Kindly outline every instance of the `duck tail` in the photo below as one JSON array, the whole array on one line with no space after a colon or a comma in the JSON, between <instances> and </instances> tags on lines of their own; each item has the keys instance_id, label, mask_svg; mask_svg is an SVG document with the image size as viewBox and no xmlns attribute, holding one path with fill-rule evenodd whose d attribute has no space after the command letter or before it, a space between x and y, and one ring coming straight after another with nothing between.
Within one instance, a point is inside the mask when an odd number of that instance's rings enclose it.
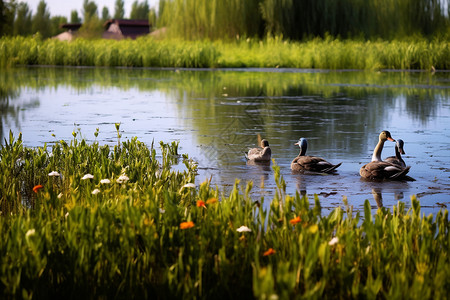
<instances>
[{"instance_id":1,"label":"duck tail","mask_svg":"<svg viewBox=\"0 0 450 300\"><path fill-rule=\"evenodd\" d=\"M249 160L248 153L249 152L244 152L244 153L246 160Z\"/></svg>"},{"instance_id":2,"label":"duck tail","mask_svg":"<svg viewBox=\"0 0 450 300\"><path fill-rule=\"evenodd\" d=\"M415 181L417 180L407 175L404 177L404 180L409 181Z\"/></svg>"},{"instance_id":3,"label":"duck tail","mask_svg":"<svg viewBox=\"0 0 450 300\"><path fill-rule=\"evenodd\" d=\"M323 170L323 172L328 173L335 171L335 169L337 169L342 163L343 162L339 163L327 169Z\"/></svg>"},{"instance_id":4,"label":"duck tail","mask_svg":"<svg viewBox=\"0 0 450 300\"><path fill-rule=\"evenodd\" d=\"M410 166L408 166L401 171L395 174L388 178L393 179L405 179L406 175L409 172ZM407 176L407 177L412 178L408 176Z\"/></svg>"}]
</instances>

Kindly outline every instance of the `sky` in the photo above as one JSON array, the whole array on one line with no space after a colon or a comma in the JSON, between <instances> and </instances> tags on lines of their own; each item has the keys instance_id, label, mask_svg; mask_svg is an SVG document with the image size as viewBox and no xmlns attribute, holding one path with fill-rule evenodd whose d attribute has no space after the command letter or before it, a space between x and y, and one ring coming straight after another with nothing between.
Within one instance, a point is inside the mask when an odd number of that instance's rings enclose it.
<instances>
[{"instance_id":1,"label":"sky","mask_svg":"<svg viewBox=\"0 0 450 300\"><path fill-rule=\"evenodd\" d=\"M80 17L82 16L82 12L83 0L74 0L70 1L58 0L44 0L46 3L51 16L66 16L70 21L70 15L72 10L77 10ZM116 0L89 0L96 3L98 10L100 16L104 6L108 7L110 15L114 14L115 9L114 9ZM27 3L29 7L33 14L37 11L37 7L40 0L20 0L16 2L23 2ZM132 3L136 0L124 0L125 16L128 19L131 10ZM150 7L153 8L158 4L158 0L148 0ZM139 3L144 2L144 0L138 0Z\"/></svg>"}]
</instances>

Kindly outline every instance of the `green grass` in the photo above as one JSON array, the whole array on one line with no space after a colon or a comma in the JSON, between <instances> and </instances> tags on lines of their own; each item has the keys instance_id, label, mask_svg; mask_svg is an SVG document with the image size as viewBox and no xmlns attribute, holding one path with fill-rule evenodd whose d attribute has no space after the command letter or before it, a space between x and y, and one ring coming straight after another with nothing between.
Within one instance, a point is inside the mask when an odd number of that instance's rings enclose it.
<instances>
[{"instance_id":1,"label":"green grass","mask_svg":"<svg viewBox=\"0 0 450 300\"><path fill-rule=\"evenodd\" d=\"M382 207L372 216L369 201L364 203L364 212L355 212L345 202L327 215L321 215L320 201L316 195L313 205L305 196L285 194L285 184L278 165L273 166L277 188L272 199L253 199L250 195L252 184L241 186L237 180L232 191L226 195L207 181L193 188L197 165L185 155L178 156L178 143L160 143L162 158L153 146L144 145L135 138L121 142L118 124L118 142L116 146L102 146L96 142L88 144L75 133L73 141L60 141L51 146L29 148L11 135L0 149L0 233L0 297L46 299L55 297L92 299L107 298L163 298L192 299L245 297L262 299L331 298L378 298L445 299L449 291L450 279L448 210L440 211L436 215L422 216L419 201L412 197L410 210L401 201L390 210ZM185 171L174 171L171 167L179 161L185 164ZM251 232L237 232L241 226L246 226ZM182 229L184 222L192 222L190 228ZM32 189L38 185L43 185L35 194Z\"/></svg>"},{"instance_id":2,"label":"green grass","mask_svg":"<svg viewBox=\"0 0 450 300\"><path fill-rule=\"evenodd\" d=\"M19 37L5 37L0 39L0 68L21 65L97 66L116 67L174 67L193 68L268 67L338 69L364 69L368 70L389 69L416 69L431 70L432 68L446 70L450 69L450 51L449 42L445 40L428 41L420 39L409 41L357 41L328 38L311 40L306 42L290 42L277 38L269 38L263 41L251 39L238 39L234 42L187 41L178 39L156 40L149 38L117 41L109 40L86 40L78 39L70 43L61 41Z\"/></svg>"}]
</instances>

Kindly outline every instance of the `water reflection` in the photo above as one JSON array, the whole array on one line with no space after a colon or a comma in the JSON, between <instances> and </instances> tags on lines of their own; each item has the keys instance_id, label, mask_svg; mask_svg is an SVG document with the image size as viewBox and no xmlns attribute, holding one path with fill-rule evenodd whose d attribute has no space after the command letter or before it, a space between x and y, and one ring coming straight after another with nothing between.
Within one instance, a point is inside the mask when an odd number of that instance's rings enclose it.
<instances>
[{"instance_id":1,"label":"water reflection","mask_svg":"<svg viewBox=\"0 0 450 300\"><path fill-rule=\"evenodd\" d=\"M373 182L361 180L362 184L362 188L371 189L371 193L376 204L377 208L387 207L389 208L397 204L397 201L408 201L404 197L405 193L408 193L410 189L410 185L406 182L400 181L378 182ZM382 198L384 193L385 199Z\"/></svg>"},{"instance_id":2,"label":"water reflection","mask_svg":"<svg viewBox=\"0 0 450 300\"><path fill-rule=\"evenodd\" d=\"M247 165L243 153L256 144L258 134L269 140L274 158L286 180L288 193L320 194L333 207L344 195L360 203L372 197L372 189L380 189L384 196L399 193L404 193L406 202L411 194L420 194L431 201L447 202L450 191L450 182L447 165L450 161L448 154L450 130L446 125L450 116L449 73L353 72L308 72L292 70L272 72L265 70L171 70L68 68L19 68L1 71L0 75L1 141L11 130L16 133L22 130L25 146L39 146L54 141L53 134L59 139L71 140L71 132L80 128L85 137L92 140L96 128L100 128L99 140L103 143L116 143L114 123L120 122L124 139L136 136L144 143L180 141L180 153L186 153L200 163L200 181L212 175L217 185L232 185L235 178L255 181L255 189L263 187L267 190L274 186L273 173L270 165ZM359 181L358 169L368 161L378 138L379 132L384 129L390 130L394 138L403 138L408 145L407 164L412 166L409 174L418 180L411 186L394 186L387 184L373 187ZM335 176L290 174L290 163L298 153L298 147L294 145L300 136L309 139L311 152L332 162L343 162ZM394 145L385 146L384 157L394 154Z\"/></svg>"}]
</instances>

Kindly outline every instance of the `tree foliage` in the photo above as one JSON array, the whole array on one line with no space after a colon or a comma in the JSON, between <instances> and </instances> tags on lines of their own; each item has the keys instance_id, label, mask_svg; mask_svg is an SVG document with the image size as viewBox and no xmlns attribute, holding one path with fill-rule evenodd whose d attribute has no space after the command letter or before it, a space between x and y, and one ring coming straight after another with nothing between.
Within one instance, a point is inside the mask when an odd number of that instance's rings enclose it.
<instances>
[{"instance_id":1,"label":"tree foliage","mask_svg":"<svg viewBox=\"0 0 450 300\"><path fill-rule=\"evenodd\" d=\"M72 10L71 12L70 23L81 23L81 20L78 14L78 11L76 10Z\"/></svg>"},{"instance_id":2,"label":"tree foliage","mask_svg":"<svg viewBox=\"0 0 450 300\"><path fill-rule=\"evenodd\" d=\"M84 0L83 7L83 18L85 23L95 16L96 18L98 15L98 9L97 5L94 1Z\"/></svg>"},{"instance_id":3,"label":"tree foliage","mask_svg":"<svg viewBox=\"0 0 450 300\"><path fill-rule=\"evenodd\" d=\"M124 2L124 0L116 0L115 5L114 19L123 19L125 15Z\"/></svg>"},{"instance_id":4,"label":"tree foliage","mask_svg":"<svg viewBox=\"0 0 450 300\"><path fill-rule=\"evenodd\" d=\"M165 26L169 28L172 34L190 39L201 38L221 39L225 37L247 36L251 37L278 36L289 39L299 40L304 38L334 36L334 37L371 39L376 38L390 39L407 37L412 35L425 36L431 36L449 34L450 25L448 7L444 6L445 1L435 0L338 0L334 1L324 0L249 0L245 1L235 0L159 0L159 27Z\"/></svg>"},{"instance_id":5,"label":"tree foliage","mask_svg":"<svg viewBox=\"0 0 450 300\"><path fill-rule=\"evenodd\" d=\"M147 0L143 1L145 2L140 3L136 0L135 0L132 5L132 7L130 15L130 19L148 19L149 15L150 8Z\"/></svg>"},{"instance_id":6,"label":"tree foliage","mask_svg":"<svg viewBox=\"0 0 450 300\"><path fill-rule=\"evenodd\" d=\"M111 19L110 12L109 14L109 10L105 5L102 10L102 21L107 21L105 20Z\"/></svg>"},{"instance_id":7,"label":"tree foliage","mask_svg":"<svg viewBox=\"0 0 450 300\"><path fill-rule=\"evenodd\" d=\"M16 8L16 4L15 0L8 1L8 2L4 0L0 0L0 36L7 35L11 35L13 32L14 17Z\"/></svg>"},{"instance_id":8,"label":"tree foliage","mask_svg":"<svg viewBox=\"0 0 450 300\"><path fill-rule=\"evenodd\" d=\"M30 35L32 32L32 14L27 3L21 2L19 2L17 10L16 17L14 21L14 35L24 35L22 36Z\"/></svg>"},{"instance_id":9,"label":"tree foliage","mask_svg":"<svg viewBox=\"0 0 450 300\"><path fill-rule=\"evenodd\" d=\"M36 14L33 16L32 21L32 32L35 33L40 33L40 34L43 38L47 38L51 36L51 29L50 14L47 8L47 5L44 0L41 0L38 5Z\"/></svg>"}]
</instances>

